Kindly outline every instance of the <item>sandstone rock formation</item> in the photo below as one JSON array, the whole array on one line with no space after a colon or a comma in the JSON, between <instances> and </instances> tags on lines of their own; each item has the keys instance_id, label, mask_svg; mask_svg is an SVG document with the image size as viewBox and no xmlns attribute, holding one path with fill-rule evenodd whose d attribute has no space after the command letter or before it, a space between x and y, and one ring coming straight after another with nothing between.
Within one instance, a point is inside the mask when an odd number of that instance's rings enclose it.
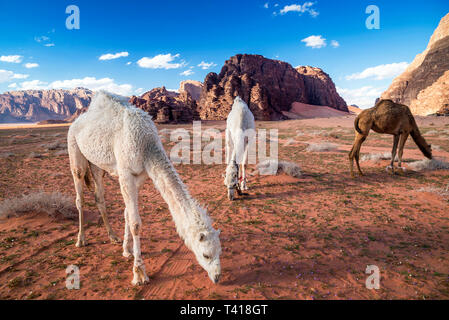
<instances>
[{"instance_id":1,"label":"sandstone rock formation","mask_svg":"<svg viewBox=\"0 0 449 320\"><path fill-rule=\"evenodd\" d=\"M180 83L179 93L188 92L193 99L197 102L199 101L203 86L203 83L199 81L191 80L185 80Z\"/></svg>"},{"instance_id":2,"label":"sandstone rock formation","mask_svg":"<svg viewBox=\"0 0 449 320\"><path fill-rule=\"evenodd\" d=\"M0 122L35 122L47 120L63 120L84 107L88 106L94 93L88 89L81 88L77 88L72 90L32 90L7 92L0 95Z\"/></svg>"},{"instance_id":3,"label":"sandstone rock formation","mask_svg":"<svg viewBox=\"0 0 449 320\"><path fill-rule=\"evenodd\" d=\"M210 73L205 78L199 104L200 119L221 120L225 119L230 111L234 98L238 95L247 102L249 107L257 120L272 120L285 119L283 112L290 110L293 102L300 102L314 104L326 102L327 106L348 112L347 107L343 99L336 94L335 86L327 75L319 69L306 67L300 71L308 74L303 74L294 69L289 63L268 59L258 55L239 54L227 60L221 70L220 74ZM332 97L319 97L320 94L336 95Z\"/></svg>"},{"instance_id":4,"label":"sandstone rock formation","mask_svg":"<svg viewBox=\"0 0 449 320\"><path fill-rule=\"evenodd\" d=\"M417 55L414 60L409 66L404 73L397 77L386 91L382 94L381 98L386 99L390 99L398 103L408 105L413 113L419 115L426 115L438 113L445 113L449 104L449 77L448 73L449 67L449 13L442 18L437 28L431 38L426 49L423 53Z\"/></svg>"},{"instance_id":5,"label":"sandstone rock formation","mask_svg":"<svg viewBox=\"0 0 449 320\"><path fill-rule=\"evenodd\" d=\"M199 119L196 102L187 90L180 93L169 91L165 87L155 88L145 93L140 97L132 96L128 102L148 112L156 123L176 123L191 122Z\"/></svg>"},{"instance_id":6,"label":"sandstone rock formation","mask_svg":"<svg viewBox=\"0 0 449 320\"><path fill-rule=\"evenodd\" d=\"M335 109L348 112L348 109L346 103L337 93L335 85L329 75L319 68L307 66L300 66L295 69L304 76L305 87L308 104L324 106L328 106Z\"/></svg>"}]
</instances>

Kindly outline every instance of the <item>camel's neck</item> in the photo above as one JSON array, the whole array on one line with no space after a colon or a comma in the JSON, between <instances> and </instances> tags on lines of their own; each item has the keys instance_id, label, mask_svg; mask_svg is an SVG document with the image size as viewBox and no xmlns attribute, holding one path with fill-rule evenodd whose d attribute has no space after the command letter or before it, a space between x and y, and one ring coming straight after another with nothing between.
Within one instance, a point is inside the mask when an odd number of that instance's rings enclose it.
<instances>
[{"instance_id":1,"label":"camel's neck","mask_svg":"<svg viewBox=\"0 0 449 320\"><path fill-rule=\"evenodd\" d=\"M147 159L146 166L147 172L156 187L168 205L179 234L184 240L186 245L190 247L191 240L190 236L198 234L198 231L208 230L211 228L210 221L207 215L203 210L190 195L186 187L179 177L164 151L156 158Z\"/></svg>"}]
</instances>

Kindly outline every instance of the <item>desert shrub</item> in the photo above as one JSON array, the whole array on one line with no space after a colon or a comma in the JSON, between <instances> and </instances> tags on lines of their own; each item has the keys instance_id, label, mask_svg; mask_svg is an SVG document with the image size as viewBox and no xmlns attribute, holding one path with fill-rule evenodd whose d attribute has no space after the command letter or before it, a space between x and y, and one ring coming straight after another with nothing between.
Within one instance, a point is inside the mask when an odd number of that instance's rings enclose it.
<instances>
[{"instance_id":1,"label":"desert shrub","mask_svg":"<svg viewBox=\"0 0 449 320\"><path fill-rule=\"evenodd\" d=\"M433 135L437 135L439 133L435 130L430 130L426 132L423 134L429 136Z\"/></svg>"},{"instance_id":2,"label":"desert shrub","mask_svg":"<svg viewBox=\"0 0 449 320\"><path fill-rule=\"evenodd\" d=\"M14 155L16 154L9 152L5 152L7 153L2 153L0 154L0 158L8 158L16 156Z\"/></svg>"},{"instance_id":3,"label":"desert shrub","mask_svg":"<svg viewBox=\"0 0 449 320\"><path fill-rule=\"evenodd\" d=\"M57 150L59 151L55 152L55 155L58 156L68 155L68 151L67 149L63 149L61 150Z\"/></svg>"},{"instance_id":4,"label":"desert shrub","mask_svg":"<svg viewBox=\"0 0 449 320\"><path fill-rule=\"evenodd\" d=\"M421 188L416 191L420 192L425 192L434 193L444 197L449 197L449 185L448 185L444 188L440 188L432 186L426 187Z\"/></svg>"},{"instance_id":5,"label":"desert shrub","mask_svg":"<svg viewBox=\"0 0 449 320\"><path fill-rule=\"evenodd\" d=\"M52 150L63 149L67 147L67 145L59 142L52 142L52 143L40 145L43 147L47 149L48 150Z\"/></svg>"},{"instance_id":6,"label":"desert shrub","mask_svg":"<svg viewBox=\"0 0 449 320\"><path fill-rule=\"evenodd\" d=\"M295 140L292 138L289 139L285 142L283 146L288 146L295 143Z\"/></svg>"},{"instance_id":7,"label":"desert shrub","mask_svg":"<svg viewBox=\"0 0 449 320\"><path fill-rule=\"evenodd\" d=\"M31 152L28 157L29 158L40 158L44 157L42 155L35 152Z\"/></svg>"},{"instance_id":8,"label":"desert shrub","mask_svg":"<svg viewBox=\"0 0 449 320\"><path fill-rule=\"evenodd\" d=\"M313 152L325 152L334 151L338 149L338 146L335 144L327 142L322 142L324 143L309 143L306 149L306 151Z\"/></svg>"},{"instance_id":9,"label":"desert shrub","mask_svg":"<svg viewBox=\"0 0 449 320\"><path fill-rule=\"evenodd\" d=\"M273 159L268 159L261 162L257 165L257 167L259 174L264 175L274 175L282 173L298 178L302 175L300 167L296 164L291 162Z\"/></svg>"},{"instance_id":10,"label":"desert shrub","mask_svg":"<svg viewBox=\"0 0 449 320\"><path fill-rule=\"evenodd\" d=\"M433 158L434 159L428 160L430 159L425 159L418 161L413 162L408 165L409 168L415 171L432 170L438 170L449 169L449 163L442 160Z\"/></svg>"},{"instance_id":11,"label":"desert shrub","mask_svg":"<svg viewBox=\"0 0 449 320\"><path fill-rule=\"evenodd\" d=\"M0 218L7 218L17 216L21 216L25 214L34 212L45 213L52 217L61 217L71 219L77 218L78 213L74 205L74 201L69 197L58 192L49 193L43 192L35 192L30 194L5 200L0 203Z\"/></svg>"},{"instance_id":12,"label":"desert shrub","mask_svg":"<svg viewBox=\"0 0 449 320\"><path fill-rule=\"evenodd\" d=\"M376 163L380 161L381 160L391 160L391 153L389 152L385 152L383 153L376 153L364 154L360 159L361 162L370 161L372 161Z\"/></svg>"}]
</instances>

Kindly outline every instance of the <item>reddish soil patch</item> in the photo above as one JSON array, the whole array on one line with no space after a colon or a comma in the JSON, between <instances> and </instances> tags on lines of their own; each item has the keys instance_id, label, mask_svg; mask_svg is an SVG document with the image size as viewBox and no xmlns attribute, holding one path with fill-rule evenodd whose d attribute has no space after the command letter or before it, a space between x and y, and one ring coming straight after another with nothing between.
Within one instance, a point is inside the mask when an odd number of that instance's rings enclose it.
<instances>
[{"instance_id":1,"label":"reddish soil patch","mask_svg":"<svg viewBox=\"0 0 449 320\"><path fill-rule=\"evenodd\" d=\"M176 165L178 171L196 199L207 206L216 228L221 229L223 278L219 285L213 284L177 235L167 206L149 180L140 194L141 214L143 222L142 252L151 283L141 287L132 287L132 261L121 257L121 246L109 244L104 226L97 226L98 213L91 193L86 193L88 217L86 235L89 245L83 248L75 248L77 221L52 219L40 213L0 221L0 299L445 299L449 298L449 220L448 199L435 193L420 192L420 188L432 186L442 188L449 183L449 171L413 172L392 176L384 171L387 161L361 163L366 176L350 180L347 156L354 137L352 126L354 115L343 118L299 120L280 122L257 122L258 128L279 128L279 158L299 163L304 174L300 180L287 176L250 176L249 181L250 191L233 202L227 201L221 175L225 165ZM75 197L67 155L46 148L45 144L66 139L67 126L42 128L0 130L0 154L14 154L0 158L0 201L38 190L57 191ZM449 161L449 127L444 119L431 118L422 122L424 135L432 144L441 147L434 155ZM123 203L117 181L108 176L106 180L106 202L112 226L121 236L123 232ZM362 153L390 151L392 137L372 133L362 148ZM81 290L69 290L65 288L66 267L73 264L81 268ZM370 290L365 287L366 265L378 265L381 273L380 290ZM308 143L326 141L339 145L337 151L313 153L304 151ZM412 141L408 141L404 155L406 160L419 160L423 158ZM225 122L203 122L203 128L214 126L223 130ZM29 157L31 151L41 154L41 158ZM174 144L164 141L167 151ZM160 126L169 130L182 126Z\"/></svg>"}]
</instances>

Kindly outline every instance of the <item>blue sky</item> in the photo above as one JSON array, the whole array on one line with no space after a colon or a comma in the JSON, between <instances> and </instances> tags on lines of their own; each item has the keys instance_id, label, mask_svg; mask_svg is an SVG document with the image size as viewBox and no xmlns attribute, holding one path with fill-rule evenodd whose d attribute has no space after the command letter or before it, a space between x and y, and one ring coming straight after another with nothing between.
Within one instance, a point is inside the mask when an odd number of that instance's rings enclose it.
<instances>
[{"instance_id":1,"label":"blue sky","mask_svg":"<svg viewBox=\"0 0 449 320\"><path fill-rule=\"evenodd\" d=\"M251 53L288 62L293 66L308 65L319 67L329 73L347 102L369 107L373 101L413 59L415 55L423 51L440 19L449 12L449 0L408 1L334 1L320 0L312 2L292 0L288 1L217 1L213 0L201 1L121 1L117 0L63 1L58 0L24 1L0 1L0 92L36 88L69 88L75 86L85 86L95 90L101 88L127 95L140 94L155 87L163 85L170 89L177 89L182 80L190 79L202 81L208 72L219 72L225 60L238 53ZM366 7L373 4L380 8L380 30L370 30L365 27ZM71 4L80 8L80 30L66 29L66 8Z\"/></svg>"}]
</instances>

